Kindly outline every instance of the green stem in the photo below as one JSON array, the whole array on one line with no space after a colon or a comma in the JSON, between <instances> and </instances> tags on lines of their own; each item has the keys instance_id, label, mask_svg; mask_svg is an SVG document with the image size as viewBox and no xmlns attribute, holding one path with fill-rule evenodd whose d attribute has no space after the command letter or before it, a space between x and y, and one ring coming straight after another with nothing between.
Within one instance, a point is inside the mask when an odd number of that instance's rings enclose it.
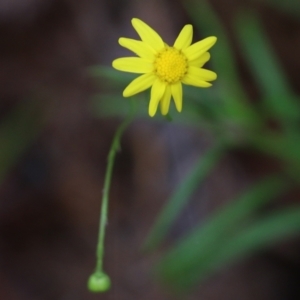
<instances>
[{"instance_id":1,"label":"green stem","mask_svg":"<svg viewBox=\"0 0 300 300\"><path fill-rule=\"evenodd\" d=\"M118 128L114 136L113 140L108 156L108 160L104 184L102 200L101 213L99 226L99 230L97 250L96 254L97 260L95 273L103 273L103 267L104 247L105 233L105 229L107 222L108 210L109 192L111 183L112 175L113 168L116 154L119 149L120 151L120 140L124 131L132 121L134 114L134 104L132 99L131 101L131 111Z\"/></svg>"}]
</instances>

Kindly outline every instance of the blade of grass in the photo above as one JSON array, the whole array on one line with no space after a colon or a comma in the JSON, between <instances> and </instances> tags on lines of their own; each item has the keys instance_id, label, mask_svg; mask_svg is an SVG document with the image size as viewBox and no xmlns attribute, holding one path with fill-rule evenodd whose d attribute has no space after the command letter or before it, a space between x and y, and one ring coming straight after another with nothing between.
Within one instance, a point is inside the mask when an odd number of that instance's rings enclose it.
<instances>
[{"instance_id":1,"label":"blade of grass","mask_svg":"<svg viewBox=\"0 0 300 300\"><path fill-rule=\"evenodd\" d=\"M283 161L284 166L293 177L299 182L300 170L300 155L299 157L300 149L300 143L299 134L294 135L290 134L281 135L274 133L269 133L267 134L259 134L255 135L250 138L251 144L252 147L262 152L272 156L279 159Z\"/></svg>"},{"instance_id":2,"label":"blade of grass","mask_svg":"<svg viewBox=\"0 0 300 300\"><path fill-rule=\"evenodd\" d=\"M193 169L183 183L179 187L178 189L170 199L163 209L161 211L144 244L144 250L152 250L160 244L175 220L182 210L186 204L190 197L196 189L220 160L222 156L226 150L223 145L217 145L216 147L208 151L204 156L200 157L198 161Z\"/></svg>"},{"instance_id":3,"label":"blade of grass","mask_svg":"<svg viewBox=\"0 0 300 300\"><path fill-rule=\"evenodd\" d=\"M272 176L258 183L235 201L228 205L224 208L214 214L206 224L197 228L187 237L182 240L165 255L157 268L160 277L165 281L172 283L172 285L180 287L184 289L190 285L195 283L188 274L196 272L198 279L198 275L205 276L206 274L202 272L202 267L203 261L209 260L213 261L220 251L227 243L231 235L236 233L239 229L243 221L249 220L257 210L268 203L275 197L286 189L287 185L280 177Z\"/></svg>"},{"instance_id":4,"label":"blade of grass","mask_svg":"<svg viewBox=\"0 0 300 300\"><path fill-rule=\"evenodd\" d=\"M256 16L250 13L241 13L238 18L235 26L239 39L242 51L246 58L263 95L263 104L268 112L281 119L281 121L290 122L290 119L299 119L300 104L296 102L286 77L277 59L275 54L266 37Z\"/></svg>"},{"instance_id":5,"label":"blade of grass","mask_svg":"<svg viewBox=\"0 0 300 300\"><path fill-rule=\"evenodd\" d=\"M216 71L219 79L217 80L216 84L219 89L219 95L222 100L223 106L224 107L216 106L215 109L224 111L230 119L234 120L248 127L258 126L260 122L258 116L249 104L248 98L246 92L243 90L242 85L232 50L224 27L208 2L203 0L203 1L188 0L183 3L199 31L204 33L207 36L212 35L218 38L217 44L211 49L212 57L210 63L212 65L212 69Z\"/></svg>"},{"instance_id":6,"label":"blade of grass","mask_svg":"<svg viewBox=\"0 0 300 300\"><path fill-rule=\"evenodd\" d=\"M216 251L204 256L199 251L198 259L189 269L185 269L181 274L180 280L176 280L176 288L179 289L185 290L190 288L200 281L206 278L214 272L225 266L257 251L267 247L283 239L285 240L294 235L299 234L300 228L300 206L289 208L273 213L241 231L238 235L225 241ZM172 284L174 284L174 280L172 278Z\"/></svg>"},{"instance_id":7,"label":"blade of grass","mask_svg":"<svg viewBox=\"0 0 300 300\"><path fill-rule=\"evenodd\" d=\"M300 13L300 8L299 1L291 0L284 0L286 1L278 0L254 0L257 2L263 2L263 4L267 3L277 9L280 13L284 12L287 13L297 21L299 21Z\"/></svg>"},{"instance_id":8,"label":"blade of grass","mask_svg":"<svg viewBox=\"0 0 300 300\"><path fill-rule=\"evenodd\" d=\"M94 95L91 99L90 108L92 113L96 116L101 118L110 117L125 117L128 113L128 107L130 104L128 99L124 99L121 94L110 93L108 94L100 94ZM145 111L146 106L139 105L142 99L141 95L137 95L133 101L136 101L137 113L138 116L146 116L146 109Z\"/></svg>"},{"instance_id":9,"label":"blade of grass","mask_svg":"<svg viewBox=\"0 0 300 300\"><path fill-rule=\"evenodd\" d=\"M177 123L190 126L199 127L212 131L216 131L215 116L210 115L211 110L209 106L208 101L202 105L196 103L195 99L191 99L188 95L184 105L184 114L180 114L174 109L174 105L171 105L170 110L170 114L176 116L173 120ZM128 99L122 97L121 92L117 94L115 93L97 94L91 98L90 107L91 113L95 116L100 118L113 117L124 117L128 109ZM148 99L145 99L145 95L139 94L134 96L137 103L137 117L148 117L147 111ZM164 120L164 118L159 114L155 116L155 121Z\"/></svg>"},{"instance_id":10,"label":"blade of grass","mask_svg":"<svg viewBox=\"0 0 300 300\"><path fill-rule=\"evenodd\" d=\"M91 76L96 77L105 78L111 81L119 86L121 85L122 86L130 83L130 81L137 77L136 74L133 74L121 72L116 70L111 67L104 66L100 65L96 65L88 68L88 72Z\"/></svg>"},{"instance_id":11,"label":"blade of grass","mask_svg":"<svg viewBox=\"0 0 300 300\"><path fill-rule=\"evenodd\" d=\"M279 211L273 213L258 221L235 237L228 241L228 242L220 252L218 256L213 258L209 267L211 270L219 268L227 263L240 258L240 257L267 246L283 238L286 239L300 231L300 207L295 206Z\"/></svg>"}]
</instances>

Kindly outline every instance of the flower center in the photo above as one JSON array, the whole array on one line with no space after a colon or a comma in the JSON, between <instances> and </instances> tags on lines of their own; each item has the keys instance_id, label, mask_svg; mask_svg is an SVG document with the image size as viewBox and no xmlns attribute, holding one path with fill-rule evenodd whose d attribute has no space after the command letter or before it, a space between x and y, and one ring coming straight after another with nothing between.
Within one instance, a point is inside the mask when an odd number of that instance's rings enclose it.
<instances>
[{"instance_id":1,"label":"flower center","mask_svg":"<svg viewBox=\"0 0 300 300\"><path fill-rule=\"evenodd\" d=\"M188 66L188 62L186 58L183 53L172 47L167 47L160 51L157 55L154 62L154 73L163 81L167 83L172 84L177 82L181 80L187 72Z\"/></svg>"}]
</instances>

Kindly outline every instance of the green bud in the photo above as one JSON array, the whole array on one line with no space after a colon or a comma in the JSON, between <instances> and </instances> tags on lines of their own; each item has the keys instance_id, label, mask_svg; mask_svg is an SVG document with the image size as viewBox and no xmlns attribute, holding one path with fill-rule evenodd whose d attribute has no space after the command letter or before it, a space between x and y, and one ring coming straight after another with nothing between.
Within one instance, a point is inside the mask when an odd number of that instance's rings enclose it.
<instances>
[{"instance_id":1,"label":"green bud","mask_svg":"<svg viewBox=\"0 0 300 300\"><path fill-rule=\"evenodd\" d=\"M96 293L105 292L109 290L111 285L111 282L109 276L104 273L100 272L96 272L90 276L88 280L88 289L92 292Z\"/></svg>"}]
</instances>

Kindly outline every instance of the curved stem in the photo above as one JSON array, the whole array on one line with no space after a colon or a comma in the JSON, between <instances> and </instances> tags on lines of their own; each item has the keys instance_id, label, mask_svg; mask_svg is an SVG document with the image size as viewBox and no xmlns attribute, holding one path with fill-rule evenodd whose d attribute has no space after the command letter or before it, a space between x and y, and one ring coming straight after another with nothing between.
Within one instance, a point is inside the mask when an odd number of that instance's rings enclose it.
<instances>
[{"instance_id":1,"label":"curved stem","mask_svg":"<svg viewBox=\"0 0 300 300\"><path fill-rule=\"evenodd\" d=\"M134 104L132 99L131 102L131 109L128 115L120 125L117 130L114 136L110 150L108 156L107 169L106 169L102 200L101 212L99 225L99 229L98 242L96 256L97 260L95 273L103 273L103 264L104 250L105 230L107 223L108 210L109 192L111 183L112 175L113 168L116 154L120 149L120 140L124 131L128 126L131 122L133 118L135 109L134 108Z\"/></svg>"}]
</instances>

